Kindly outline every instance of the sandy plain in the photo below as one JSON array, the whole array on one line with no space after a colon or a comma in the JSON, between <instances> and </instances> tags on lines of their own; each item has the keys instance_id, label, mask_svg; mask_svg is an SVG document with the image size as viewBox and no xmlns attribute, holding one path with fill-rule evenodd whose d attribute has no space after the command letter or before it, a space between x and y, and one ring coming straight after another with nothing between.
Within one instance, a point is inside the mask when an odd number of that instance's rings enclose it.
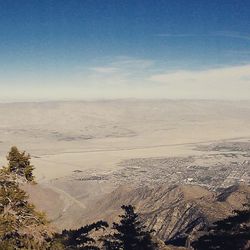
<instances>
[{"instance_id":1,"label":"sandy plain","mask_svg":"<svg viewBox=\"0 0 250 250\"><path fill-rule=\"evenodd\" d=\"M5 162L5 156L11 146L16 145L30 153L33 157L32 161L36 168L37 178L46 180L66 176L76 170L83 170L94 169L100 171L112 171L121 160L135 158L185 155L199 153L192 150L194 144L211 142L228 139L241 138L250 138L250 102L208 101L199 101L139 100L118 100L116 101L74 102L22 103L0 104L0 149L1 163Z\"/></svg>"}]
</instances>

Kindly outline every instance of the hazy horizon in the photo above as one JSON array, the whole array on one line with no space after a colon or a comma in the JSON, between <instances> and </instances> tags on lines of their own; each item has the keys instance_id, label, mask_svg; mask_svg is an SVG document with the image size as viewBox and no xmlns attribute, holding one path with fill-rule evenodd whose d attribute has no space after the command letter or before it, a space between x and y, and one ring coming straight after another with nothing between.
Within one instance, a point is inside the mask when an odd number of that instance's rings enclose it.
<instances>
[{"instance_id":1,"label":"hazy horizon","mask_svg":"<svg viewBox=\"0 0 250 250\"><path fill-rule=\"evenodd\" d=\"M164 101L175 102L187 101L194 102L214 102L212 101L219 102L250 102L250 99L218 99L220 98L215 99L209 98L205 99L205 98L201 99L189 98L145 98L128 97L124 98L92 98L86 99L88 98L82 99L26 99L6 100L0 100L0 104L31 103L50 103L71 102L117 102L123 101L125 102L136 101L141 102L145 101L146 102L166 102Z\"/></svg>"}]
</instances>

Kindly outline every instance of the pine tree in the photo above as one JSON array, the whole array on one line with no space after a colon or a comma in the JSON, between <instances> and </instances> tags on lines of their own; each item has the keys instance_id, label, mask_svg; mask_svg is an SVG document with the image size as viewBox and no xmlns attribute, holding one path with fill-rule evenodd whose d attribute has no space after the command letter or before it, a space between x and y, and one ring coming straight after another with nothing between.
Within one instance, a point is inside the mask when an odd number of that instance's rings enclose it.
<instances>
[{"instance_id":1,"label":"pine tree","mask_svg":"<svg viewBox=\"0 0 250 250\"><path fill-rule=\"evenodd\" d=\"M213 249L230 250L236 250L250 249L250 205L248 204L246 209L242 210L238 210L234 211L235 214L225 219L216 222L208 229L208 233L206 233L200 237L197 241L193 242L192 245L196 250L209 250Z\"/></svg>"},{"instance_id":2,"label":"pine tree","mask_svg":"<svg viewBox=\"0 0 250 250\"><path fill-rule=\"evenodd\" d=\"M146 231L144 226L140 222L138 214L135 213L133 206L129 205L127 206L123 205L122 208L124 210L124 214L119 216L121 217L120 223L113 223L113 229L116 232L103 238L103 243L105 250L151 250L156 249L156 244L152 241L151 237L150 232Z\"/></svg>"},{"instance_id":3,"label":"pine tree","mask_svg":"<svg viewBox=\"0 0 250 250\"><path fill-rule=\"evenodd\" d=\"M28 196L19 186L18 182L16 180L16 176L11 173L6 168L0 169L0 249L53 249L50 245L52 237L52 231L49 229L48 222L46 219L44 214L36 211L34 206L27 201Z\"/></svg>"},{"instance_id":4,"label":"pine tree","mask_svg":"<svg viewBox=\"0 0 250 250\"><path fill-rule=\"evenodd\" d=\"M34 179L33 173L34 167L30 162L30 155L28 154L24 151L20 152L16 146L13 146L7 156L8 164L8 170L12 173L14 173L19 176L23 177L28 181L33 181Z\"/></svg>"},{"instance_id":5,"label":"pine tree","mask_svg":"<svg viewBox=\"0 0 250 250\"><path fill-rule=\"evenodd\" d=\"M93 250L97 250L101 249L96 245L96 241L92 236L91 238L90 234L95 231L104 230L108 227L108 223L104 221L98 221L98 222L88 225L87 225L75 230L63 230L61 234L56 235L56 237L54 237L64 245L66 249L70 249Z\"/></svg>"}]
</instances>

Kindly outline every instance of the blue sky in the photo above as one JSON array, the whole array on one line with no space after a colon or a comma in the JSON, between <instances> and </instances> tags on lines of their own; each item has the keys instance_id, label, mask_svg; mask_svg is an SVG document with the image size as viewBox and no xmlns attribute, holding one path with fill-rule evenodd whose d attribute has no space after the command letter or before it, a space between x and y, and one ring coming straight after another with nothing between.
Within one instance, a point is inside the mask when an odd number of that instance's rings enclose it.
<instances>
[{"instance_id":1,"label":"blue sky","mask_svg":"<svg viewBox=\"0 0 250 250\"><path fill-rule=\"evenodd\" d=\"M79 0L22 0L0 0L0 101L17 100L75 99L118 98L134 97L143 98L183 98L250 99L250 41L250 1L246 0L142 0L115 0L111 1Z\"/></svg>"}]
</instances>

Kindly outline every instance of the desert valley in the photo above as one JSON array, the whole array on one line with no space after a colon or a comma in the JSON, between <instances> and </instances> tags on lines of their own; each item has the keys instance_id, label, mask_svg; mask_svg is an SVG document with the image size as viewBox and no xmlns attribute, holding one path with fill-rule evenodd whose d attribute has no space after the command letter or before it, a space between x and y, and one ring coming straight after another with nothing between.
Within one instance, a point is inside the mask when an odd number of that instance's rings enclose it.
<instances>
[{"instance_id":1,"label":"desert valley","mask_svg":"<svg viewBox=\"0 0 250 250\"><path fill-rule=\"evenodd\" d=\"M15 145L31 154L31 163L35 166L36 186L24 184L23 188L28 192L31 201L41 210L45 211L57 230L77 228L85 224L104 219L110 222L118 218L121 205L131 204L135 206L146 226L162 241L173 243L180 235L196 233L198 228L230 215L234 209L241 209L245 203L249 203L250 187L250 101L164 100L131 100L60 102L12 103L0 103L0 147L1 163L6 165L6 155L11 146Z\"/></svg>"}]
</instances>

